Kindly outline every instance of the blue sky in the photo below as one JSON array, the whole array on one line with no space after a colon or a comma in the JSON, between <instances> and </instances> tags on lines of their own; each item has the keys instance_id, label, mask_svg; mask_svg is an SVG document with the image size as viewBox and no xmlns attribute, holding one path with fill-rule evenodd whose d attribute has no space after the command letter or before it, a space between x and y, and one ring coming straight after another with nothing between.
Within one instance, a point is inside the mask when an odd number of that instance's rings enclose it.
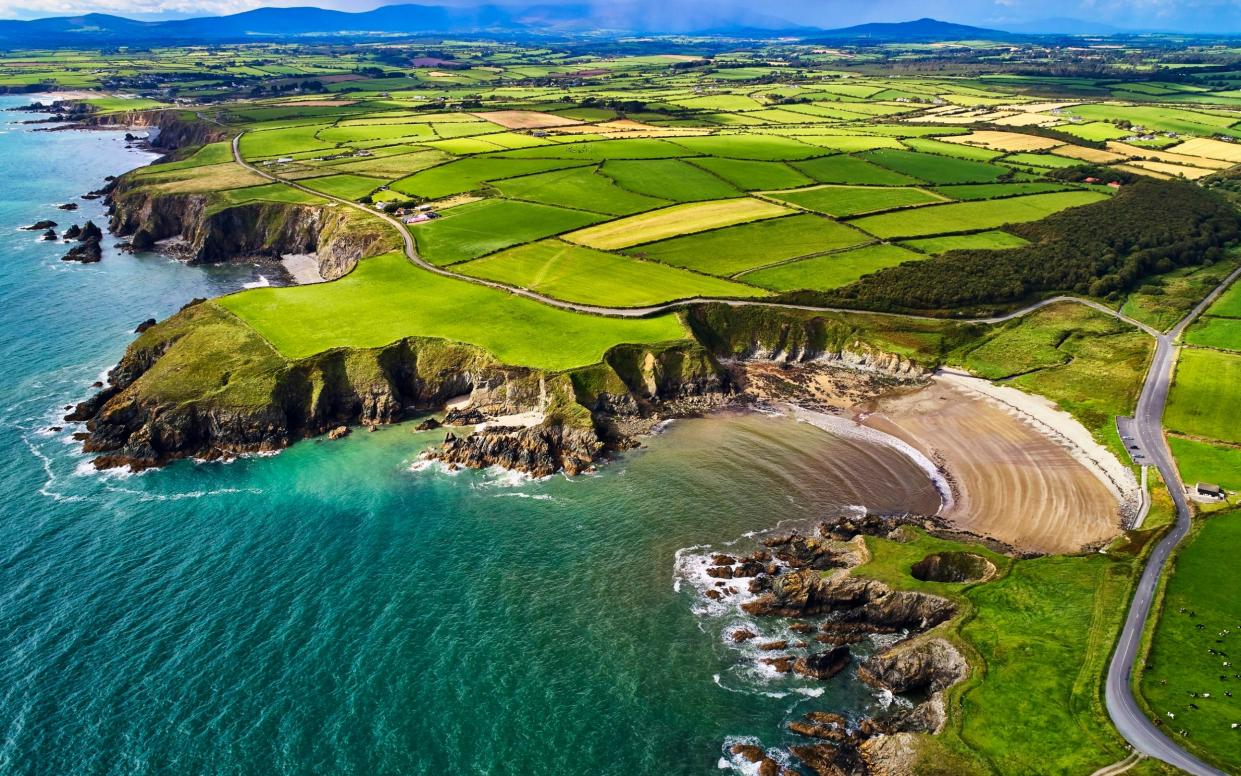
<instances>
[{"instance_id":1,"label":"blue sky","mask_svg":"<svg viewBox=\"0 0 1241 776\"><path fill-rule=\"evenodd\" d=\"M598 7L607 8L609 17L627 12L648 17L691 17L697 20L708 19L721 7L731 5L753 9L798 23L830 28L872 21L898 21L927 16L958 22L996 27L1064 16L1126 29L1168 29L1190 31L1241 31L1241 0L767 0L742 4L737 0L592 0ZM343 10L365 10L385 3L374 0L0 0L0 18L31 18L97 11L141 18L162 18L233 13L267 5L315 5ZM520 4L586 2L591 0L529 0ZM449 5L462 0L408 0ZM514 0L489 0L506 5Z\"/></svg>"}]
</instances>

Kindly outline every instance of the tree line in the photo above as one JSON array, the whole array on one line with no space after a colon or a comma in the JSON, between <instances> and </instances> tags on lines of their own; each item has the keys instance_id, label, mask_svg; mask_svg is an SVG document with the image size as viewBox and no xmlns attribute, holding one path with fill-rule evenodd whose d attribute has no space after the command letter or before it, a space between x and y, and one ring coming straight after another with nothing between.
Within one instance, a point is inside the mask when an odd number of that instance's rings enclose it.
<instances>
[{"instance_id":1,"label":"tree line","mask_svg":"<svg viewBox=\"0 0 1241 776\"><path fill-rule=\"evenodd\" d=\"M1062 211L1036 222L1006 226L1007 230L1030 241L1030 245L1007 249L953 250L936 257L880 270L847 286L827 292L795 292L784 297L787 301L878 310L952 310L963 314L973 308L1013 304L1057 293L1086 294L1097 297L1116 296L1139 285L1145 278L1183 266L1209 264L1221 258L1226 248L1241 239L1241 216L1224 198L1187 182L1142 180L1124 186L1116 195L1106 201Z\"/></svg>"}]
</instances>

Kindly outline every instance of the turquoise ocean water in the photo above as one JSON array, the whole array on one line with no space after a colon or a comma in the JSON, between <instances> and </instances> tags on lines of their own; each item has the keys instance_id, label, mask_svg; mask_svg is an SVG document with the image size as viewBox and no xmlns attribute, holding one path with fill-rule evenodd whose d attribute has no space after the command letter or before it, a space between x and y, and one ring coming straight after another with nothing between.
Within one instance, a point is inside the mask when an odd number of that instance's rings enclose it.
<instances>
[{"instance_id":1,"label":"turquoise ocean water","mask_svg":"<svg viewBox=\"0 0 1241 776\"><path fill-rule=\"evenodd\" d=\"M500 473L415 470L417 452L437 439L402 425L333 442L304 442L278 455L221 464L184 463L138 476L96 475L67 434L47 430L122 353L138 321L167 316L191 298L230 292L258 278L254 266L193 268L154 254L135 257L108 248L102 264L62 264L63 248L17 228L42 218L103 223L102 205L83 201L77 214L54 209L151 157L126 149L118 133L33 132L12 123L27 115L0 115L0 450L0 774L564 774L715 773L727 739L749 735L779 744L783 720L815 708L863 711L880 702L846 678L824 684L759 675L721 636L736 613L704 611L696 592L677 578L678 549L732 542L744 533L858 504L880 509L935 510L935 491L916 467L889 450L864 447L788 420L753 415L679 422L594 476L531 482ZM3 108L27 98L0 98Z\"/></svg>"}]
</instances>

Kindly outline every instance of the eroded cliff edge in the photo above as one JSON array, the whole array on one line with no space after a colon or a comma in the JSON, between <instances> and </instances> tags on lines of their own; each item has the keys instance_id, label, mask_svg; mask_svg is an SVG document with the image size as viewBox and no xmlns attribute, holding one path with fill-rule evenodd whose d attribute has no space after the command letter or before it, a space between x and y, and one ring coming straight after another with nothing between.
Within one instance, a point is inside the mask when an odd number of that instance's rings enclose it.
<instances>
[{"instance_id":1,"label":"eroded cliff edge","mask_svg":"<svg viewBox=\"0 0 1241 776\"><path fill-rule=\"evenodd\" d=\"M148 468L186 457L210 459L281 449L299 439L322 434L341 426L388 424L443 408L447 400L468 394L473 430L450 431L443 445L428 454L451 465L474 467L498 465L540 476L559 471L580 473L611 450L622 449L663 418L697 414L747 396L747 366L761 362L797 375L804 369L846 366L878 388L922 379L923 366L874 347L860 330L838 318L792 314L782 316L715 305L695 306L682 313L692 338L657 346L618 345L598 364L561 373L504 365L479 347L415 336L375 349L334 349L300 360L286 359L249 326L212 301L199 301L141 334L132 344L99 393L76 406L66 419L86 423L82 441L98 467ZM520 425L505 421L522 415Z\"/></svg>"}]
</instances>

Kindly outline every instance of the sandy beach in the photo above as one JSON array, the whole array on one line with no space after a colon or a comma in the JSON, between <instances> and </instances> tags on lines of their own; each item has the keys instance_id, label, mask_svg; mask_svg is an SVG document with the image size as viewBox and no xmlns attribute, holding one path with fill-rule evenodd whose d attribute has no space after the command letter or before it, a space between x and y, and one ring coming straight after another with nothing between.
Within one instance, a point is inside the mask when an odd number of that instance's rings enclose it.
<instances>
[{"instance_id":1,"label":"sandy beach","mask_svg":"<svg viewBox=\"0 0 1241 776\"><path fill-rule=\"evenodd\" d=\"M281 259L281 264L298 285L321 283L325 281L320 272L317 258L312 254L286 254Z\"/></svg>"},{"instance_id":2,"label":"sandy beach","mask_svg":"<svg viewBox=\"0 0 1241 776\"><path fill-rule=\"evenodd\" d=\"M964 375L938 373L926 388L879 400L875 411L857 417L866 426L902 439L936 464L951 484L954 502L942 514L961 529L987 535L1024 550L1048 553L1074 552L1106 542L1120 532L1123 518L1139 507L1140 491L1136 478L1079 423L1045 399Z\"/></svg>"}]
</instances>

